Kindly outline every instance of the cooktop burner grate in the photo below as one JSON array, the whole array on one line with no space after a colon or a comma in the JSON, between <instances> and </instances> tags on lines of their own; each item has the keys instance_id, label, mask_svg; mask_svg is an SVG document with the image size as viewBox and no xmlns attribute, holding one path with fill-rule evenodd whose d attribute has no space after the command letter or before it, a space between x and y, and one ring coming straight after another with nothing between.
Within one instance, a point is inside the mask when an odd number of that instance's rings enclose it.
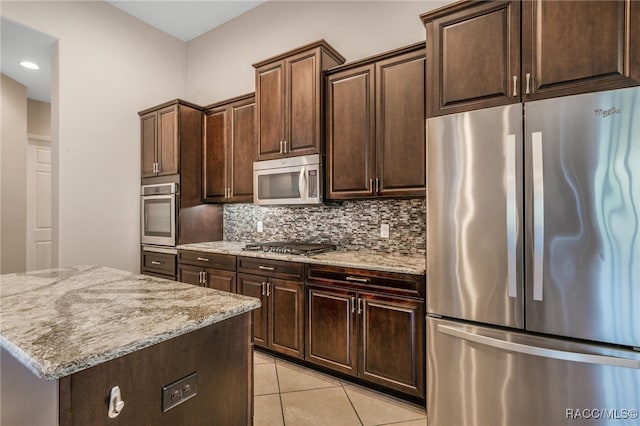
<instances>
[{"instance_id":1,"label":"cooktop burner grate","mask_svg":"<svg viewBox=\"0 0 640 426\"><path fill-rule=\"evenodd\" d=\"M242 249L246 251L257 251L279 253L284 254L303 255L307 256L336 250L337 249L336 245L330 244L325 244L301 242L266 242L264 243L249 243Z\"/></svg>"}]
</instances>

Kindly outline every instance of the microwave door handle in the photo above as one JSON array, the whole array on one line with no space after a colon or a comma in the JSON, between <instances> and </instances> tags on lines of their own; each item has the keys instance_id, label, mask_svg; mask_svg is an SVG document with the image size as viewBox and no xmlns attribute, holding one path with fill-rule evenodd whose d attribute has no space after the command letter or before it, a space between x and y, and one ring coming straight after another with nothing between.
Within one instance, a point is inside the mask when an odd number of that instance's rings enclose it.
<instances>
[{"instance_id":1,"label":"microwave door handle","mask_svg":"<svg viewBox=\"0 0 640 426\"><path fill-rule=\"evenodd\" d=\"M298 184L301 199L307 199L306 186L307 179L306 175L307 171L306 172L306 167L301 167Z\"/></svg>"}]
</instances>

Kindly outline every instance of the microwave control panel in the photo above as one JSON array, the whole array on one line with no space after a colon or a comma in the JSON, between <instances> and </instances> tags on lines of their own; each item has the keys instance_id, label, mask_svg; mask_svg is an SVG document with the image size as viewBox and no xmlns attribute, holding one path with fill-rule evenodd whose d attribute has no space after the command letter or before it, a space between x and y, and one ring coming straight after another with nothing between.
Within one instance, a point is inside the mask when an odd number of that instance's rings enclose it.
<instances>
[{"instance_id":1,"label":"microwave control panel","mask_svg":"<svg viewBox=\"0 0 640 426\"><path fill-rule=\"evenodd\" d=\"M308 194L309 198L317 198L318 196L318 179L317 170L309 170L308 175Z\"/></svg>"}]
</instances>

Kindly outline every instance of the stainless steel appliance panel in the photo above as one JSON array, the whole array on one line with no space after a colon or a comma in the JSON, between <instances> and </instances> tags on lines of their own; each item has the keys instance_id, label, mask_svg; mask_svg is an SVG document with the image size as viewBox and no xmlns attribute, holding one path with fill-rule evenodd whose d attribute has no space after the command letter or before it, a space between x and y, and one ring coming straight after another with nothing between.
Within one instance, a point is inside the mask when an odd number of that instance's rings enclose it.
<instances>
[{"instance_id":1,"label":"stainless steel appliance panel","mask_svg":"<svg viewBox=\"0 0 640 426\"><path fill-rule=\"evenodd\" d=\"M497 329L432 318L427 319L428 370L427 375L427 410L430 426L511 426L586 425L593 426L638 424L638 410L640 406L640 352L539 337L518 332L507 332Z\"/></svg>"},{"instance_id":2,"label":"stainless steel appliance panel","mask_svg":"<svg viewBox=\"0 0 640 426\"><path fill-rule=\"evenodd\" d=\"M427 228L428 312L444 316L520 328L524 327L523 308L523 286L522 145L522 104L474 111L430 119L427 123L428 140L427 151L428 188L427 195Z\"/></svg>"},{"instance_id":3,"label":"stainless steel appliance panel","mask_svg":"<svg viewBox=\"0 0 640 426\"><path fill-rule=\"evenodd\" d=\"M638 347L640 343L640 87L539 101L525 104L525 155L527 159L526 187L527 197L531 201L526 210L527 222L527 278L526 319L527 329L557 335Z\"/></svg>"},{"instance_id":4,"label":"stainless steel appliance panel","mask_svg":"<svg viewBox=\"0 0 640 426\"><path fill-rule=\"evenodd\" d=\"M144 244L166 246L175 246L177 229L176 225L177 209L177 184L173 183L163 184L145 185L141 187L141 243Z\"/></svg>"}]
</instances>

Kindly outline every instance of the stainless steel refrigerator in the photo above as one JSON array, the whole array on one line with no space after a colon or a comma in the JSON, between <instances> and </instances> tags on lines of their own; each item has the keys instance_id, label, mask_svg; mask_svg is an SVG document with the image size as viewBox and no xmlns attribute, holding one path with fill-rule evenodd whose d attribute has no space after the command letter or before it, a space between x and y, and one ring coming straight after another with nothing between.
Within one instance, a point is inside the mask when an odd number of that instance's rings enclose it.
<instances>
[{"instance_id":1,"label":"stainless steel refrigerator","mask_svg":"<svg viewBox=\"0 0 640 426\"><path fill-rule=\"evenodd\" d=\"M429 426L570 425L638 425L640 405L640 87L510 105L428 119L427 186L427 412Z\"/></svg>"}]
</instances>

